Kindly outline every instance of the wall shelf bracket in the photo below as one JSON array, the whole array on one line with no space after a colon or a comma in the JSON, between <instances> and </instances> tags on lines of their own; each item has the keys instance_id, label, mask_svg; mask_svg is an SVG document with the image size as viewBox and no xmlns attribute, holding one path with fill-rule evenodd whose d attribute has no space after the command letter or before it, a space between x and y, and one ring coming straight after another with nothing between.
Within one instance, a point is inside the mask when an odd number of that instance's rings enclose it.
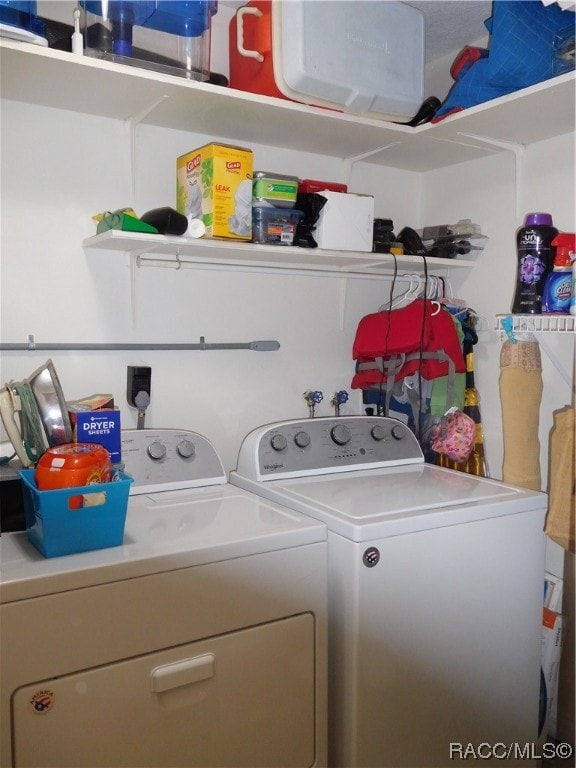
<instances>
[{"instance_id":1,"label":"wall shelf bracket","mask_svg":"<svg viewBox=\"0 0 576 768\"><path fill-rule=\"evenodd\" d=\"M463 132L458 134L473 140L482 142L490 146L512 152L515 158L515 198L516 216L521 218L523 209L520 190L523 188L524 180L525 162L526 146L518 143L499 140L488 137Z\"/></svg>"}]
</instances>

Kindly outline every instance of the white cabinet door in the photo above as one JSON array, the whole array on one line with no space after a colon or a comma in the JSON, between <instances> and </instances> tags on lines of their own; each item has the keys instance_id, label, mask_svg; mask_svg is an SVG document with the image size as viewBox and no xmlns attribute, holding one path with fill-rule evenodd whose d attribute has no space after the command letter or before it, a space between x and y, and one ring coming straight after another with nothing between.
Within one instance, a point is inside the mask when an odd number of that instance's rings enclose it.
<instances>
[{"instance_id":1,"label":"white cabinet door","mask_svg":"<svg viewBox=\"0 0 576 768\"><path fill-rule=\"evenodd\" d=\"M305 614L50 680L46 680L18 689L13 698L14 750L16 766L58 767L77 766L185 767L235 767L313 766L314 760L314 617Z\"/></svg>"}]
</instances>

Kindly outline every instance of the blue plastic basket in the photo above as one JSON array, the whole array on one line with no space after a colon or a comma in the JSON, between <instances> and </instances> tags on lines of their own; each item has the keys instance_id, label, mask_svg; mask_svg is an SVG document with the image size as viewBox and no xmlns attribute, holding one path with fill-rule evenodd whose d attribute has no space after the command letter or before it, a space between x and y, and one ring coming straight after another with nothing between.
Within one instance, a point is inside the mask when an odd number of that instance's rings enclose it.
<instances>
[{"instance_id":1,"label":"blue plastic basket","mask_svg":"<svg viewBox=\"0 0 576 768\"><path fill-rule=\"evenodd\" d=\"M122 544L127 510L130 485L134 480L121 472L118 481L93 485L46 491L39 491L34 478L35 470L20 470L22 485L27 534L31 543L47 558L118 546ZM83 506L78 507L78 497L83 497Z\"/></svg>"}]
</instances>

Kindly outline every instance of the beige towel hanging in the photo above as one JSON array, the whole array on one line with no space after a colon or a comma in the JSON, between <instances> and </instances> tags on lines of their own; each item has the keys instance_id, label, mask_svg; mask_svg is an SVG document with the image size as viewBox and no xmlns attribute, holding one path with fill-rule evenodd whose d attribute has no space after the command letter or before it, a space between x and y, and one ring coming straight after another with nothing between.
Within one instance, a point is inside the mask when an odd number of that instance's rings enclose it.
<instances>
[{"instance_id":1,"label":"beige towel hanging","mask_svg":"<svg viewBox=\"0 0 576 768\"><path fill-rule=\"evenodd\" d=\"M541 491L540 444L538 436L539 414L543 388L540 349L538 343L533 341L521 341L514 343L507 341L503 343L500 358L500 393L502 410L504 454L503 465L503 480L514 485L532 490Z\"/></svg>"},{"instance_id":2,"label":"beige towel hanging","mask_svg":"<svg viewBox=\"0 0 576 768\"><path fill-rule=\"evenodd\" d=\"M576 424L575 409L569 406L554 412L554 423L550 435L548 490L549 497L548 510L545 526L545 532L551 539L570 552L575 553L575 434Z\"/></svg>"}]
</instances>

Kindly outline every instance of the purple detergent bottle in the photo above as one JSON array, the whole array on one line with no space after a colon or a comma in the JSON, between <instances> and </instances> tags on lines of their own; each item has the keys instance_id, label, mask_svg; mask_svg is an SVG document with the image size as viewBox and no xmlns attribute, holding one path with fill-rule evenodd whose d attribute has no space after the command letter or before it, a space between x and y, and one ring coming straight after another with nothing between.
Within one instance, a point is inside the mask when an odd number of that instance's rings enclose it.
<instances>
[{"instance_id":1,"label":"purple detergent bottle","mask_svg":"<svg viewBox=\"0 0 576 768\"><path fill-rule=\"evenodd\" d=\"M518 261L515 293L512 305L512 314L541 314L544 289L548 276L552 271L554 263L555 249L552 245L552 241L558 234L558 230L553 226L552 217L549 213L531 213L526 215L524 226L517 231L517 257Z\"/></svg>"}]
</instances>

